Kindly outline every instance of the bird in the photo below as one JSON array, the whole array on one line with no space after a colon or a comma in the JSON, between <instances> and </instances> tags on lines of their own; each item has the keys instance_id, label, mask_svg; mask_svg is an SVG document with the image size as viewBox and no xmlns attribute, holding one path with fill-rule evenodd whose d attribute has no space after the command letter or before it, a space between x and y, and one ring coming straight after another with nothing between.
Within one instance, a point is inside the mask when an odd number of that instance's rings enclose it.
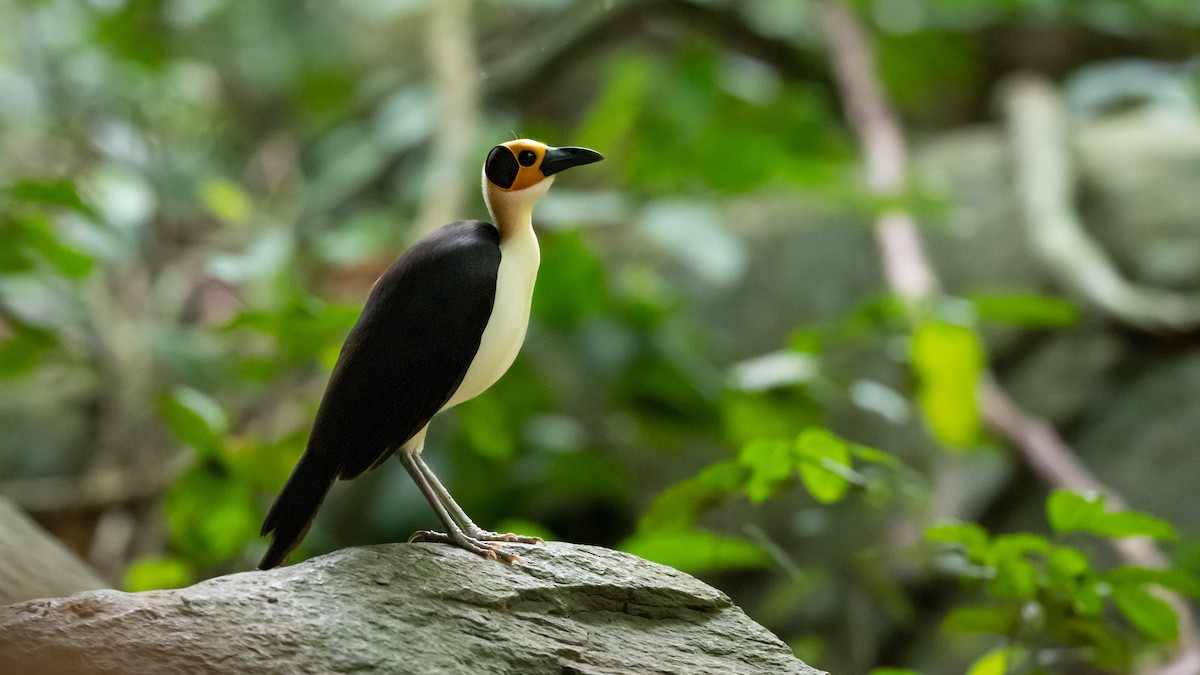
<instances>
[{"instance_id":1,"label":"bird","mask_svg":"<svg viewBox=\"0 0 1200 675\"><path fill-rule=\"evenodd\" d=\"M493 223L471 220L455 221L432 232L407 249L374 284L361 313L344 342L319 405L304 452L266 515L260 536L272 536L258 567L264 571L281 565L304 537L335 479L351 480L396 454L446 530L421 530L408 540L451 544L489 559L519 563L519 557L500 548L500 542L543 543L540 538L497 533L480 528L466 514L422 458L428 425L434 416L484 392L513 364L526 334L540 254L532 223L533 206L546 194L558 172L604 159L600 153L583 147L552 147L531 139L515 139L491 148L482 169L482 194Z\"/></svg>"}]
</instances>

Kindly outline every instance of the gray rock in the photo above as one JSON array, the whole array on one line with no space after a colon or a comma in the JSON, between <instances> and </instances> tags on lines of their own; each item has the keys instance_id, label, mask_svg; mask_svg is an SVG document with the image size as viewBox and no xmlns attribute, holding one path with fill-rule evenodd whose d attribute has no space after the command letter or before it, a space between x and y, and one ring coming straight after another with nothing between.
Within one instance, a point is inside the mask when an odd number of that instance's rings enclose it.
<instances>
[{"instance_id":1,"label":"gray rock","mask_svg":"<svg viewBox=\"0 0 1200 675\"><path fill-rule=\"evenodd\" d=\"M1027 242L1018 204L1013 196L1012 177L1013 169L1007 139L1002 130L991 126L965 128L942 134L921 144L914 154L914 179L927 199L944 201L944 207L917 214L922 225L922 234L934 266L949 292L964 295L982 291L1013 291L1032 292L1046 289L1049 278Z\"/></svg>"},{"instance_id":2,"label":"gray rock","mask_svg":"<svg viewBox=\"0 0 1200 675\"><path fill-rule=\"evenodd\" d=\"M523 564L510 566L438 544L394 544L343 550L299 564L266 572L239 573L206 581L184 589L138 593L97 591L0 607L0 672L170 673L174 672L275 673L383 672L388 673L510 673L514 675L609 673L818 673L793 657L787 645L745 615L726 595L682 572L604 548L554 543L544 546L510 545L523 556Z\"/></svg>"},{"instance_id":3,"label":"gray rock","mask_svg":"<svg viewBox=\"0 0 1200 675\"><path fill-rule=\"evenodd\" d=\"M1150 363L1144 363L1110 395L1093 405L1088 418L1084 420L1075 446L1101 480L1123 495L1131 508L1169 519L1186 538L1200 531L1200 506L1191 476L1200 475L1200 454L1195 451L1197 439L1200 435L1200 355L1194 353L1164 354Z\"/></svg>"},{"instance_id":4,"label":"gray rock","mask_svg":"<svg viewBox=\"0 0 1200 675\"><path fill-rule=\"evenodd\" d=\"M1111 395L1115 387L1112 381L1113 370L1118 367L1125 354L1120 341L1112 333L1086 330L1073 330L1048 334L1020 360L1013 363L1004 375L1005 384L1015 398L1023 406L1062 428L1079 421L1079 417L1097 405L1103 397Z\"/></svg>"},{"instance_id":5,"label":"gray rock","mask_svg":"<svg viewBox=\"0 0 1200 675\"><path fill-rule=\"evenodd\" d=\"M1081 128L1075 142L1086 199L1080 203L1087 227L1134 281L1177 289L1200 289L1200 191L1193 187L1200 183L1200 117L1179 111L1154 110L1112 117Z\"/></svg>"},{"instance_id":6,"label":"gray rock","mask_svg":"<svg viewBox=\"0 0 1200 675\"><path fill-rule=\"evenodd\" d=\"M58 540L5 498L0 495L0 604L8 604L31 599L104 588L108 585L102 580L81 560Z\"/></svg>"}]
</instances>

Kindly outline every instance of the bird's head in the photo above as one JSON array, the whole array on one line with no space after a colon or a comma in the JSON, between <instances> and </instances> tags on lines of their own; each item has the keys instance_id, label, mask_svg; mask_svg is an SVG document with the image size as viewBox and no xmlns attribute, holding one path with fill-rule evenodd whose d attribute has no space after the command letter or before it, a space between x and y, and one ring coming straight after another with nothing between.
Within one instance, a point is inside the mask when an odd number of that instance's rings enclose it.
<instances>
[{"instance_id":1,"label":"bird's head","mask_svg":"<svg viewBox=\"0 0 1200 675\"><path fill-rule=\"evenodd\" d=\"M483 194L488 207L498 227L502 228L514 219L531 214L533 206L547 191L556 173L569 168L598 161L603 158L600 153L581 147L552 147L531 139L518 139L495 146L489 153L483 167Z\"/></svg>"}]
</instances>

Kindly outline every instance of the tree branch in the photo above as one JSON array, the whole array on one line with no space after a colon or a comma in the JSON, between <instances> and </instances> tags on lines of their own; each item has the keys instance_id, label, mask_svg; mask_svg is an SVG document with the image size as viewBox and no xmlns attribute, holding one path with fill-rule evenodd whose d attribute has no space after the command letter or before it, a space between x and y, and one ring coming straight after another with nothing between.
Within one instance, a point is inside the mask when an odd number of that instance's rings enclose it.
<instances>
[{"instance_id":1,"label":"tree branch","mask_svg":"<svg viewBox=\"0 0 1200 675\"><path fill-rule=\"evenodd\" d=\"M469 187L474 184L478 176L471 170L474 165L473 149L479 122L479 61L472 38L470 0L440 0L430 4L425 47L437 100L438 115L428 159L430 168L425 177L426 187L416 222L416 237L421 236L446 223L458 219ZM468 182L467 175L476 177Z\"/></svg>"},{"instance_id":2,"label":"tree branch","mask_svg":"<svg viewBox=\"0 0 1200 675\"><path fill-rule=\"evenodd\" d=\"M853 16L840 2L818 2L818 18L829 43L832 66L847 118L859 137L865 157L866 184L872 195L883 200L898 200L906 188L907 152L902 130L890 108L875 73L873 49ZM885 279L891 289L911 307L933 294L939 285L922 246L916 224L910 212L900 207L891 207L878 216L875 228L877 242L880 247Z\"/></svg>"},{"instance_id":3,"label":"tree branch","mask_svg":"<svg viewBox=\"0 0 1200 675\"><path fill-rule=\"evenodd\" d=\"M1097 241L1089 236L1073 203L1076 185L1070 159L1066 118L1062 104L1051 83L1039 76L1026 75L1015 78L1007 87L1003 99L1013 149L1015 184L1029 240L1044 263L1064 284L1119 321L1147 330L1192 330L1200 326L1200 298L1136 285L1125 279Z\"/></svg>"}]
</instances>

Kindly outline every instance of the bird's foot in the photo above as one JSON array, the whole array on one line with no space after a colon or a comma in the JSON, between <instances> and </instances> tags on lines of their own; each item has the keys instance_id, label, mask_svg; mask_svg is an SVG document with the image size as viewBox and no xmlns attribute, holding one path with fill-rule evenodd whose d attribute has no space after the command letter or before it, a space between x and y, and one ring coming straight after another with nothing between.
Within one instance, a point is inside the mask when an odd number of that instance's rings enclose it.
<instances>
[{"instance_id":1,"label":"bird's foot","mask_svg":"<svg viewBox=\"0 0 1200 675\"><path fill-rule=\"evenodd\" d=\"M479 541L496 542L511 542L515 543L544 545L545 541L541 537L517 535L513 533L499 533L481 529L472 533L471 536Z\"/></svg>"},{"instance_id":2,"label":"bird's foot","mask_svg":"<svg viewBox=\"0 0 1200 675\"><path fill-rule=\"evenodd\" d=\"M408 543L419 542L441 543L456 546L485 558L518 564L522 562L519 556L502 550L490 540L482 539L455 532L449 534L428 530L420 530L412 534L408 539ZM498 539L494 541L519 541L517 540Z\"/></svg>"}]
</instances>

